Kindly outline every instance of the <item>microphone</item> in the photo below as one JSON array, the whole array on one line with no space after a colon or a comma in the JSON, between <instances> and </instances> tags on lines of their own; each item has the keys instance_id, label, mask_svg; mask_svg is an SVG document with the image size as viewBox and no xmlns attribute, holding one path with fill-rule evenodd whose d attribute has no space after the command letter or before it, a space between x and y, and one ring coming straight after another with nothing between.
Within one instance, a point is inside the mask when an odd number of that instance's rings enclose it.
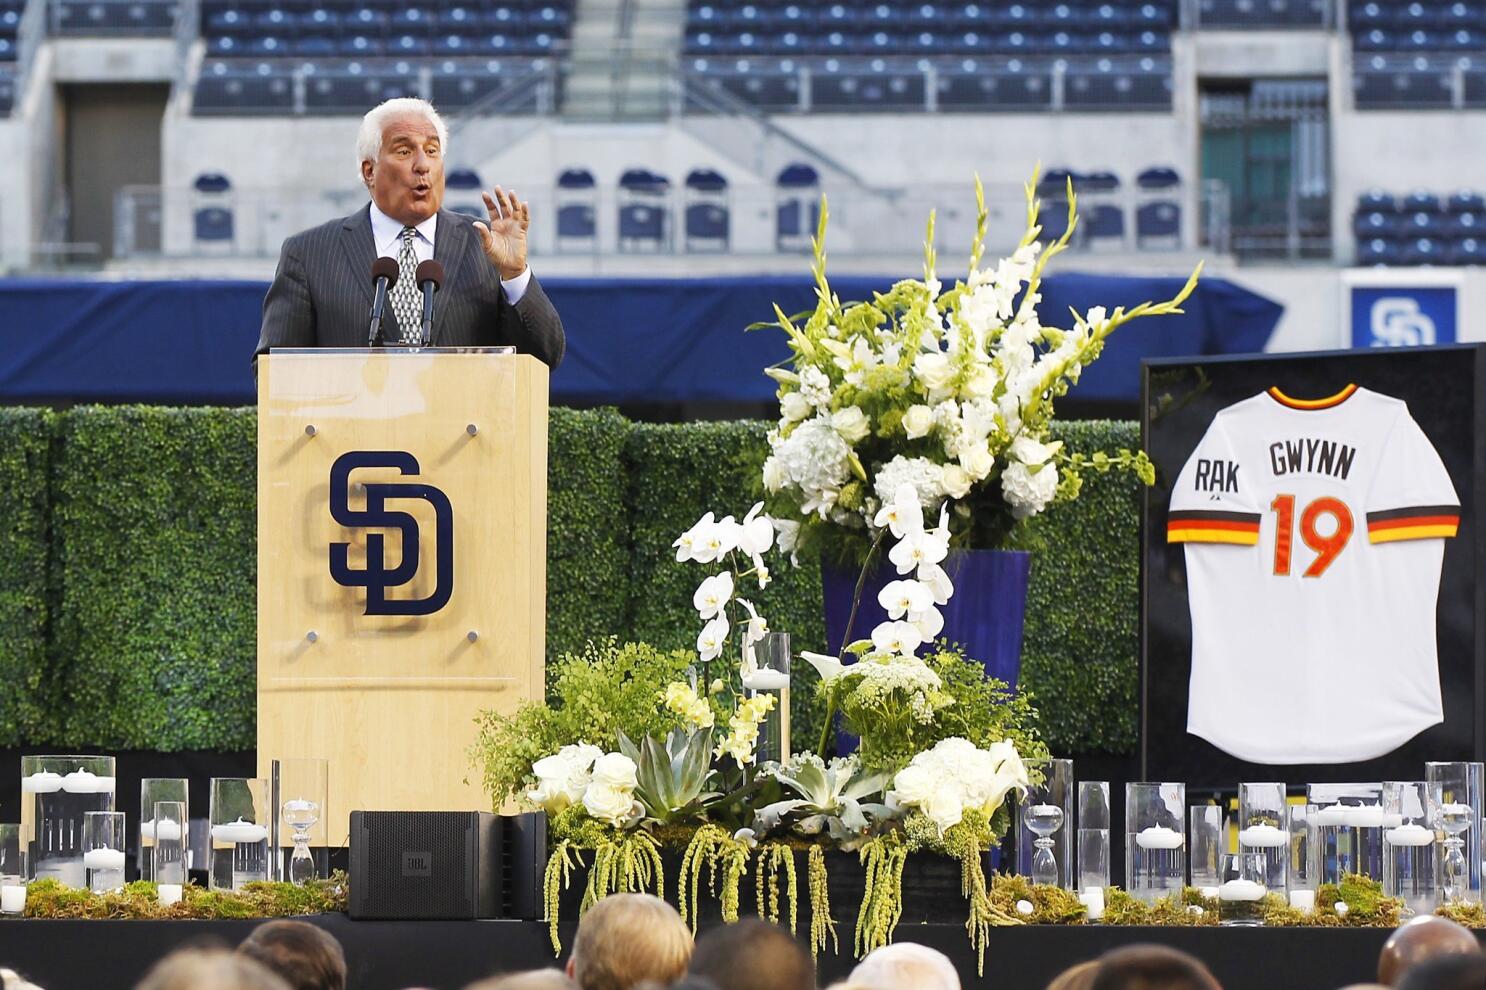
<instances>
[{"instance_id":1,"label":"microphone","mask_svg":"<svg viewBox=\"0 0 1486 990\"><path fill-rule=\"evenodd\" d=\"M418 264L415 275L417 284L422 294L422 320L420 336L420 346L428 346L432 339L432 327L434 308L434 295L440 288L444 274L443 266L438 260L430 259Z\"/></svg>"},{"instance_id":2,"label":"microphone","mask_svg":"<svg viewBox=\"0 0 1486 990\"><path fill-rule=\"evenodd\" d=\"M373 302L371 307L368 347L375 347L379 344L382 323L390 289L398 281L399 267L395 259L387 257L379 257L372 263L371 274L375 285Z\"/></svg>"}]
</instances>

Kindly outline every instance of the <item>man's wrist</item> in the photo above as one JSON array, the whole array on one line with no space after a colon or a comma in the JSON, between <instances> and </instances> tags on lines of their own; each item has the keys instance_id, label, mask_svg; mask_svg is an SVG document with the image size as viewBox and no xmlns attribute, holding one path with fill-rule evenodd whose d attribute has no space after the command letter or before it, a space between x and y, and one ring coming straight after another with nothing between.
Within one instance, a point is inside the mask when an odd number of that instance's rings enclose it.
<instances>
[{"instance_id":1,"label":"man's wrist","mask_svg":"<svg viewBox=\"0 0 1486 990\"><path fill-rule=\"evenodd\" d=\"M502 267L498 267L499 279L504 282L514 281L527 271L528 266L523 264L513 270Z\"/></svg>"}]
</instances>

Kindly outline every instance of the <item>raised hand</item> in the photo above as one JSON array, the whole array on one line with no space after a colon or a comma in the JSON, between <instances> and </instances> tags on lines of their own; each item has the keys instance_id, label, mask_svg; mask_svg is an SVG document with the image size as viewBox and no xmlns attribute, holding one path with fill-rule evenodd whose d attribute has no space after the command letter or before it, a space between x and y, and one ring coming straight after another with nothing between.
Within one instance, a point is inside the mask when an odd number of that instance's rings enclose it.
<instances>
[{"instance_id":1,"label":"raised hand","mask_svg":"<svg viewBox=\"0 0 1486 990\"><path fill-rule=\"evenodd\" d=\"M527 233L530 222L528 204L517 199L514 191L507 193L498 184L492 193L484 193L483 197L488 213L488 222L477 221L473 224L481 240L483 249L490 262L497 267L501 280L514 279L524 271L527 265Z\"/></svg>"}]
</instances>

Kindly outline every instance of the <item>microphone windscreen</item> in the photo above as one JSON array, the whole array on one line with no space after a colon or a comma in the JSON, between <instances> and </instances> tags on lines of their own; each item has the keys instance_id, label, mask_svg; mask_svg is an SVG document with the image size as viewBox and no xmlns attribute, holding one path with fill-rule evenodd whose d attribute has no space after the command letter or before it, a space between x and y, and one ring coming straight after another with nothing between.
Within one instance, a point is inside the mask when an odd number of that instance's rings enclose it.
<instances>
[{"instance_id":1,"label":"microphone windscreen","mask_svg":"<svg viewBox=\"0 0 1486 990\"><path fill-rule=\"evenodd\" d=\"M395 259L383 256L376 259L373 263L371 273L373 280L380 278L387 278L390 286L396 283L399 275L399 266Z\"/></svg>"},{"instance_id":2,"label":"microphone windscreen","mask_svg":"<svg viewBox=\"0 0 1486 990\"><path fill-rule=\"evenodd\" d=\"M418 265L416 271L416 281L420 288L426 283L431 282L436 289L440 288L444 274L443 266L438 260L428 259Z\"/></svg>"}]
</instances>

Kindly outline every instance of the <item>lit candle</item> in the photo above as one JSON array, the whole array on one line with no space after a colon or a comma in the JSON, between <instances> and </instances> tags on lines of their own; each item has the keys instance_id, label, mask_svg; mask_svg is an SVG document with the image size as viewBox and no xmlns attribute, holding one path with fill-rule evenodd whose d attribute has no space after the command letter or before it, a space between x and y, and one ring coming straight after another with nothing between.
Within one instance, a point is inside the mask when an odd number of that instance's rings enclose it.
<instances>
[{"instance_id":1,"label":"lit candle","mask_svg":"<svg viewBox=\"0 0 1486 990\"><path fill-rule=\"evenodd\" d=\"M268 836L267 827L248 822L240 818L236 822L212 826L211 833L213 839L222 843L249 844L266 841Z\"/></svg>"},{"instance_id":2,"label":"lit candle","mask_svg":"<svg viewBox=\"0 0 1486 990\"><path fill-rule=\"evenodd\" d=\"M1244 902L1261 900L1265 895L1266 891L1264 885L1252 880L1238 878L1227 881L1219 888L1218 896L1221 901L1230 902Z\"/></svg>"},{"instance_id":3,"label":"lit candle","mask_svg":"<svg viewBox=\"0 0 1486 990\"><path fill-rule=\"evenodd\" d=\"M183 887L179 884L161 884L157 885L159 903L163 906L171 906L181 901L183 894Z\"/></svg>"},{"instance_id":4,"label":"lit candle","mask_svg":"<svg viewBox=\"0 0 1486 990\"><path fill-rule=\"evenodd\" d=\"M1238 838L1240 845L1256 848L1272 848L1287 845L1289 841L1289 833L1265 822L1257 825L1250 826L1240 830Z\"/></svg>"},{"instance_id":5,"label":"lit candle","mask_svg":"<svg viewBox=\"0 0 1486 990\"><path fill-rule=\"evenodd\" d=\"M1390 845L1415 847L1431 845L1435 840L1435 833L1431 830L1417 824L1411 823L1389 829L1384 833L1385 839Z\"/></svg>"},{"instance_id":6,"label":"lit candle","mask_svg":"<svg viewBox=\"0 0 1486 990\"><path fill-rule=\"evenodd\" d=\"M1087 911L1088 920L1100 920L1105 914L1105 902L1104 891L1102 887L1087 887L1079 896L1080 903L1084 905Z\"/></svg>"},{"instance_id":7,"label":"lit candle","mask_svg":"<svg viewBox=\"0 0 1486 990\"><path fill-rule=\"evenodd\" d=\"M1170 850L1180 848L1184 843L1184 837L1182 833L1160 825L1153 825L1141 830L1136 836L1136 844L1143 849L1151 849Z\"/></svg>"},{"instance_id":8,"label":"lit candle","mask_svg":"<svg viewBox=\"0 0 1486 990\"><path fill-rule=\"evenodd\" d=\"M1291 907L1301 911L1309 912L1314 910L1316 891L1309 889L1294 889L1289 892L1289 902Z\"/></svg>"},{"instance_id":9,"label":"lit candle","mask_svg":"<svg viewBox=\"0 0 1486 990\"><path fill-rule=\"evenodd\" d=\"M85 868L93 870L124 870L126 858L124 851L107 848L99 848L86 851L83 858Z\"/></svg>"},{"instance_id":10,"label":"lit candle","mask_svg":"<svg viewBox=\"0 0 1486 990\"><path fill-rule=\"evenodd\" d=\"M26 898L26 887L22 884L0 886L0 913L13 914L23 914Z\"/></svg>"}]
</instances>

